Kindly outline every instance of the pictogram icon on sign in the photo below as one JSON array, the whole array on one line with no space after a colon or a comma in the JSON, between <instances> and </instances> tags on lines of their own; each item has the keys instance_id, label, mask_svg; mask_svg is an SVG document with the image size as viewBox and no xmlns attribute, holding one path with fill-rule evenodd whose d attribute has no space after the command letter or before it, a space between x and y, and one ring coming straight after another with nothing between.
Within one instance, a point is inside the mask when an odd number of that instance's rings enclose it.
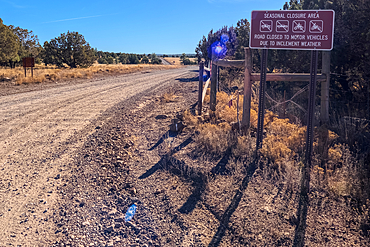
<instances>
[{"instance_id":1,"label":"pictogram icon on sign","mask_svg":"<svg viewBox=\"0 0 370 247\"><path fill-rule=\"evenodd\" d=\"M293 21L292 31L295 33L304 33L306 29L306 21L304 20L297 20Z\"/></svg>"},{"instance_id":2,"label":"pictogram icon on sign","mask_svg":"<svg viewBox=\"0 0 370 247\"><path fill-rule=\"evenodd\" d=\"M311 20L310 23L309 28L309 32L312 33L322 33L323 31L323 21L321 20Z\"/></svg>"},{"instance_id":3,"label":"pictogram icon on sign","mask_svg":"<svg viewBox=\"0 0 370 247\"><path fill-rule=\"evenodd\" d=\"M287 20L278 20L276 23L276 32L288 32L289 30L289 21Z\"/></svg>"},{"instance_id":4,"label":"pictogram icon on sign","mask_svg":"<svg viewBox=\"0 0 370 247\"><path fill-rule=\"evenodd\" d=\"M260 32L272 32L272 26L273 24L271 20L261 20L260 23Z\"/></svg>"}]
</instances>

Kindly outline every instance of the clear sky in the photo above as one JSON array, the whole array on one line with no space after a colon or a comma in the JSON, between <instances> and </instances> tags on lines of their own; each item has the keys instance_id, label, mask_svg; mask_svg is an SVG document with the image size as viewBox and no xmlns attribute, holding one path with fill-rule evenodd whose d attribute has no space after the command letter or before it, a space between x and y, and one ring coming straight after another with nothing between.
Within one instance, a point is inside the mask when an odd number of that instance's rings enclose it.
<instances>
[{"instance_id":1,"label":"clear sky","mask_svg":"<svg viewBox=\"0 0 370 247\"><path fill-rule=\"evenodd\" d=\"M281 10L286 0L143 0L127 1L123 0L117 1L103 0L77 0L73 1L67 0L58 1L52 0L29 0L25 1L15 0L0 0L0 17L5 25L12 25L33 31L38 37L41 44L69 31L76 31L83 35L93 48L104 51L145 54L151 53L166 54L195 53L195 48L202 36L207 34L212 28L216 31L224 26L236 26L237 21L243 18L250 20L251 10Z\"/></svg>"}]
</instances>

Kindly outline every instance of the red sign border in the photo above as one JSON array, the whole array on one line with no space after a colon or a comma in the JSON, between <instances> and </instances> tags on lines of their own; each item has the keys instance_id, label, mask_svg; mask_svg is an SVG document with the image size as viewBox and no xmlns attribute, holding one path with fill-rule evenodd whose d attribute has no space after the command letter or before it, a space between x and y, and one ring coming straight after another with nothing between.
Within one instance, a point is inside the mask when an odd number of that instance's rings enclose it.
<instances>
[{"instance_id":1,"label":"red sign border","mask_svg":"<svg viewBox=\"0 0 370 247\"><path fill-rule=\"evenodd\" d=\"M321 9L317 10L253 10L251 13L250 31L249 36L249 48L252 49L265 49L288 50L308 50L313 51L311 50L324 51L331 51L333 48L334 39L334 35L335 15L335 11L331 9ZM331 49L314 49L294 48L273 48L253 47L251 46L252 38L252 22L253 12L256 12L254 11L263 12L267 12L272 11L277 12L275 11L288 12L300 12L300 11L304 12L313 11L332 11L333 13L332 33L332 36Z\"/></svg>"}]
</instances>

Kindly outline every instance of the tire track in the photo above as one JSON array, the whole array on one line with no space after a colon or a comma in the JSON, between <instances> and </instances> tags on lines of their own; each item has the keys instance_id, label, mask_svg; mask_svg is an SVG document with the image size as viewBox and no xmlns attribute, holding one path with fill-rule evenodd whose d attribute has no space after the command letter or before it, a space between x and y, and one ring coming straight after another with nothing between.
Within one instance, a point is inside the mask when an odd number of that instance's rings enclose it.
<instances>
[{"instance_id":1,"label":"tire track","mask_svg":"<svg viewBox=\"0 0 370 247\"><path fill-rule=\"evenodd\" d=\"M58 101L53 105L48 105L47 109L43 106L34 109L24 113L15 116L10 119L0 121L0 129L2 124L6 121L8 126L13 126L13 128L9 130L2 131L0 135L0 139L6 139L10 138L20 132L24 129L31 125L38 119L44 116L47 116L58 111L67 105L77 103L88 98L96 97L105 93L122 88L126 88L127 89L131 88L139 83L145 82L149 78L152 80L156 80L162 75L154 76L149 76L141 78L137 81L130 81L126 84L112 85L106 89L97 89L91 92L81 94L74 98L68 97L67 99ZM25 117L28 116L28 121L17 125L19 117ZM178 75L169 78L168 80L174 80ZM32 116L35 113L39 113L38 115ZM49 99L43 100L48 101ZM12 130L17 129L14 131ZM31 116L26 115L31 115Z\"/></svg>"}]
</instances>

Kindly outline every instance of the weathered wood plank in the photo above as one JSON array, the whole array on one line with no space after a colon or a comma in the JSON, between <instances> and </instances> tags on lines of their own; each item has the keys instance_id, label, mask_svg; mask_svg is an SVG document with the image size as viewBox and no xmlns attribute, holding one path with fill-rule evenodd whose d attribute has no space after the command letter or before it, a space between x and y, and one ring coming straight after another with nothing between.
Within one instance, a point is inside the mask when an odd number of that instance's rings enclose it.
<instances>
[{"instance_id":1,"label":"weathered wood plank","mask_svg":"<svg viewBox=\"0 0 370 247\"><path fill-rule=\"evenodd\" d=\"M213 63L212 65L211 74L211 83L210 100L210 110L215 111L216 109L217 84L217 65Z\"/></svg>"},{"instance_id":2,"label":"weathered wood plank","mask_svg":"<svg viewBox=\"0 0 370 247\"><path fill-rule=\"evenodd\" d=\"M202 113L202 102L203 104L202 98L203 82L204 65L204 63L202 62L200 62L199 67L199 83L198 100L198 115L201 115Z\"/></svg>"},{"instance_id":3,"label":"weathered wood plank","mask_svg":"<svg viewBox=\"0 0 370 247\"><path fill-rule=\"evenodd\" d=\"M267 73L266 76L266 81L310 81L310 74L302 73ZM259 81L260 79L260 73L252 73L251 76L251 81ZM325 81L326 79L326 75L322 74L318 74L317 77L317 81Z\"/></svg>"},{"instance_id":4,"label":"weathered wood plank","mask_svg":"<svg viewBox=\"0 0 370 247\"><path fill-rule=\"evenodd\" d=\"M213 60L213 64L218 66L227 67L235 67L244 68L245 62L244 60L231 60L222 59L214 61Z\"/></svg>"},{"instance_id":5,"label":"weathered wood plank","mask_svg":"<svg viewBox=\"0 0 370 247\"><path fill-rule=\"evenodd\" d=\"M251 90L252 83L251 78L252 64L252 60L251 51L249 48L245 48L245 61L244 82L244 93L243 110L243 114L242 118L241 127L244 131L248 130L250 126L250 118L251 98Z\"/></svg>"}]
</instances>

